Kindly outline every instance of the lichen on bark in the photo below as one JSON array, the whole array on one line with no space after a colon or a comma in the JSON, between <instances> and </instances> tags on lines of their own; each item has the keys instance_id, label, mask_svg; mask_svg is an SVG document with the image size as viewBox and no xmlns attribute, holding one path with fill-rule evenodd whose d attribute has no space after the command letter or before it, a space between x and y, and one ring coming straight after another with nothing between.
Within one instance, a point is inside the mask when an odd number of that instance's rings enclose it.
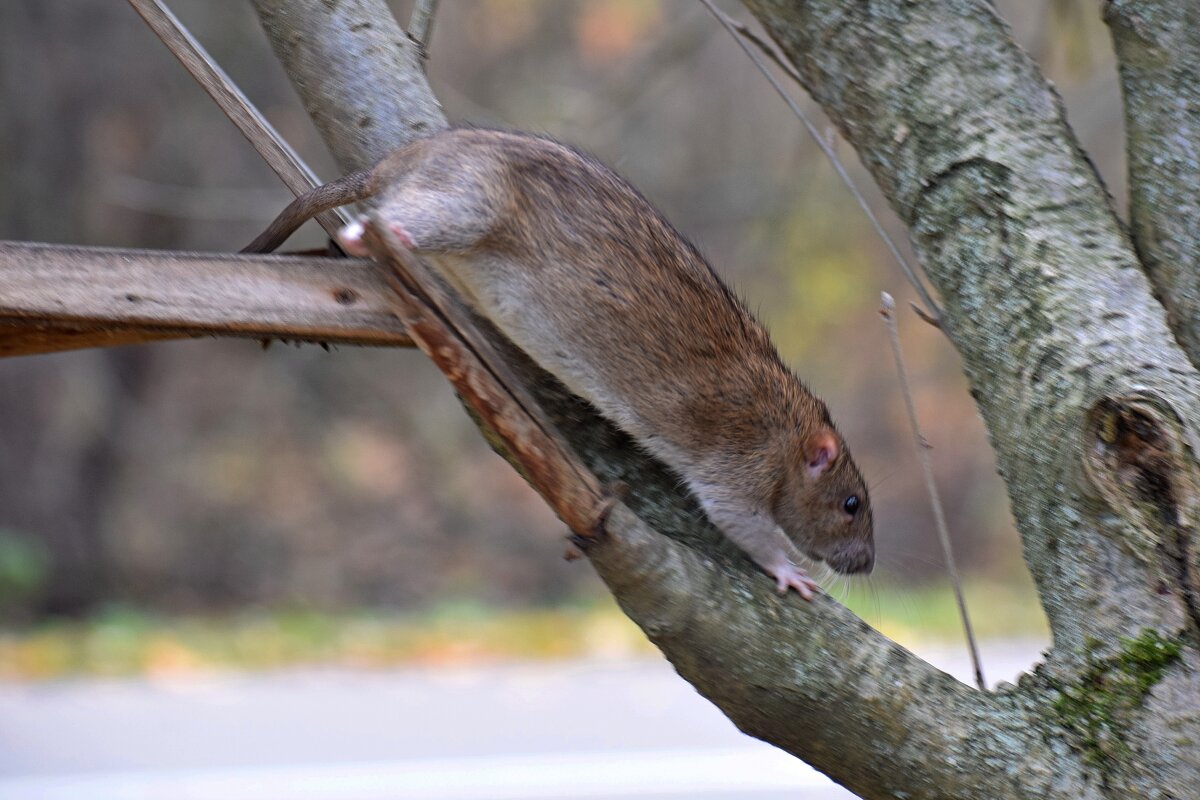
<instances>
[{"instance_id":1,"label":"lichen on bark","mask_svg":"<svg viewBox=\"0 0 1200 800\"><path fill-rule=\"evenodd\" d=\"M1126 740L1132 726L1130 717L1141 709L1146 696L1162 678L1167 668L1179 661L1183 646L1180 638L1167 638L1150 628L1135 638L1122 640L1120 649L1114 657L1100 658L1093 655L1100 647L1097 641L1088 650L1089 666L1078 679L1068 684L1056 684L1057 695L1051 706L1058 720L1071 735L1075 746L1080 750L1088 764L1106 776L1113 764L1129 757L1132 751Z\"/></svg>"}]
</instances>

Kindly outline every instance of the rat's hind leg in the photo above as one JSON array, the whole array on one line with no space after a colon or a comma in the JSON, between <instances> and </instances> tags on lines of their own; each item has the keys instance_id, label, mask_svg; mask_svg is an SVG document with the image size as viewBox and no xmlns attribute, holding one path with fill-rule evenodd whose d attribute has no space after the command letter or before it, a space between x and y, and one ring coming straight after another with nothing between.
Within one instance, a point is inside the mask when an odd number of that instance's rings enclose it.
<instances>
[{"instance_id":1,"label":"rat's hind leg","mask_svg":"<svg viewBox=\"0 0 1200 800\"><path fill-rule=\"evenodd\" d=\"M391 187L375 214L407 248L419 253L449 253L469 251L493 230L497 220L489 198L481 191L474 191L460 185L446 190L414 186ZM363 256L367 254L362 242L365 218L344 227L339 234L339 242L349 254Z\"/></svg>"}]
</instances>

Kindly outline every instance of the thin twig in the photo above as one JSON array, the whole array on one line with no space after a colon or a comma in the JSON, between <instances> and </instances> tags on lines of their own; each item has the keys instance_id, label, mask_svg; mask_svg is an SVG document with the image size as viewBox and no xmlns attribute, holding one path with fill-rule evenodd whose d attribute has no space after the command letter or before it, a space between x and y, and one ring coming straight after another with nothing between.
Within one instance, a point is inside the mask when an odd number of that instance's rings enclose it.
<instances>
[{"instance_id":1,"label":"thin twig","mask_svg":"<svg viewBox=\"0 0 1200 800\"><path fill-rule=\"evenodd\" d=\"M297 196L320 184L318 178L165 5L161 0L128 0L131 5L246 138L292 193ZM338 229L349 221L349 216L339 208L316 216L317 220L330 236L335 236Z\"/></svg>"},{"instance_id":2,"label":"thin twig","mask_svg":"<svg viewBox=\"0 0 1200 800\"><path fill-rule=\"evenodd\" d=\"M741 25L724 14L709 0L701 0L712 15L721 23L802 123L852 195L926 307L923 319L937 321L941 319L940 310L894 242L884 228L853 181L831 145L820 133L814 124L789 94L747 42L747 39L762 50L794 80L801 83L799 74L792 68L759 37L750 33L746 26Z\"/></svg>"},{"instance_id":3,"label":"thin twig","mask_svg":"<svg viewBox=\"0 0 1200 800\"><path fill-rule=\"evenodd\" d=\"M427 57L430 39L432 33L434 18L437 12L438 0L417 0L410 16L407 33L420 47L422 57Z\"/></svg>"},{"instance_id":4,"label":"thin twig","mask_svg":"<svg viewBox=\"0 0 1200 800\"><path fill-rule=\"evenodd\" d=\"M729 16L709 4L709 10L713 12L727 29L747 39L774 63L790 78L799 84L803 84L801 77L795 67L782 58L778 52L744 23Z\"/></svg>"},{"instance_id":5,"label":"thin twig","mask_svg":"<svg viewBox=\"0 0 1200 800\"><path fill-rule=\"evenodd\" d=\"M925 481L935 519L936 528L953 586L974 670L977 685L982 690L986 689L979 653L967 609L953 554L943 509L934 479L928 444L920 429L902 354L895 317L895 302L890 294L882 292L880 312L888 331L899 380L915 442L915 448L923 469Z\"/></svg>"}]
</instances>

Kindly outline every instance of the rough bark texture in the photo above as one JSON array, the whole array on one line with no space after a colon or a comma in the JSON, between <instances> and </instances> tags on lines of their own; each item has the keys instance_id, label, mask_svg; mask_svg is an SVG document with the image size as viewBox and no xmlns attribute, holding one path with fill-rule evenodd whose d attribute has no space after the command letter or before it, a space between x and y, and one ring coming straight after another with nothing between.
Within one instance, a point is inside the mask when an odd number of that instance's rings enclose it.
<instances>
[{"instance_id":1,"label":"rough bark texture","mask_svg":"<svg viewBox=\"0 0 1200 800\"><path fill-rule=\"evenodd\" d=\"M910 231L914 246L946 305L945 330L962 354L994 445L1061 658L1077 661L1089 637L1131 636L1146 627L1180 628L1184 609L1179 588L1163 596L1155 592L1161 570L1140 533L1106 519L1081 471L1088 411L1107 399L1149 393L1182 420L1200 419L1200 380L1174 342L1104 190L1066 125L1060 102L989 5L972 2L843 4L837 2L804 4L797 14L792 4L750 1L750 5L800 70L807 86L858 150ZM1182 440L1195 439L1189 423Z\"/></svg>"},{"instance_id":2,"label":"rough bark texture","mask_svg":"<svg viewBox=\"0 0 1200 800\"><path fill-rule=\"evenodd\" d=\"M912 233L914 245L944 300L946 331L962 354L1006 478L1030 565L1052 625L1055 644L1046 663L1016 686L985 694L956 683L870 629L832 601L775 597L767 580L713 530L673 477L502 341L496 345L548 417L603 484L622 481L633 489L610 519L609 534L586 552L621 604L688 679L745 730L800 756L866 798L1185 797L1200 783L1200 667L1196 639L1197 417L1200 380L1174 341L1102 186L1067 128L1058 99L988 5L980 2L747 2L801 72L808 88L854 144ZM406 102L425 110L436 106L409 58L392 84L407 100L356 91L340 69L327 70L320 88L294 77L307 106L335 119L378 119ZM342 35L325 29L315 1L291 3L285 16L255 0L271 38L324 52L313 42ZM362 166L377 149L338 142L358 130L323 126L345 168Z\"/></svg>"},{"instance_id":3,"label":"rough bark texture","mask_svg":"<svg viewBox=\"0 0 1200 800\"><path fill-rule=\"evenodd\" d=\"M336 3L287 0L251 0L273 48L339 165L347 172L373 165L391 150L416 137L427 135L448 124L421 68L420 45L406 36L385 4L374 0L340 0Z\"/></svg>"},{"instance_id":4,"label":"rough bark texture","mask_svg":"<svg viewBox=\"0 0 1200 800\"><path fill-rule=\"evenodd\" d=\"M1166 307L1173 331L1194 364L1200 364L1200 3L1175 0L1113 0L1106 5L1105 18L1110 27L1119 64L1125 107L1132 229L1137 250L1158 295Z\"/></svg>"},{"instance_id":5,"label":"rough bark texture","mask_svg":"<svg viewBox=\"0 0 1200 800\"><path fill-rule=\"evenodd\" d=\"M1098 795L1063 788L1084 786L1083 774L1038 708L1045 699L1045 690L979 692L934 669L878 633L823 594L810 605L773 596L746 581L746 574L717 568L705 551L662 540L664 529L631 523L622 528L620 535L587 553L623 608L671 660L676 670L744 731L795 754L863 797L961 798L1086 797Z\"/></svg>"},{"instance_id":6,"label":"rough bark texture","mask_svg":"<svg viewBox=\"0 0 1200 800\"><path fill-rule=\"evenodd\" d=\"M972 2L789 3L749 0L747 4L798 68L807 88L851 141L909 230L915 248L943 300L945 330L962 354L1010 492L1012 508L1054 637L1045 677L1070 684L1085 679L1097 666L1122 660L1126 641L1149 635L1180 642L1188 660L1195 661L1197 615L1195 517L1200 381L1174 340L1100 181L1073 138L1056 95L988 4ZM1115 734L1136 757L1122 758L1122 748L1089 751L1106 788L1145 794L1150 787L1195 786L1200 778L1200 710L1194 702L1171 721L1188 732L1166 751L1139 747L1151 738L1161 745L1170 738L1155 716L1156 694L1183 688L1200 698L1198 677L1177 660L1145 703L1130 697L1127 730ZM1096 744L1074 738L1082 751Z\"/></svg>"}]
</instances>

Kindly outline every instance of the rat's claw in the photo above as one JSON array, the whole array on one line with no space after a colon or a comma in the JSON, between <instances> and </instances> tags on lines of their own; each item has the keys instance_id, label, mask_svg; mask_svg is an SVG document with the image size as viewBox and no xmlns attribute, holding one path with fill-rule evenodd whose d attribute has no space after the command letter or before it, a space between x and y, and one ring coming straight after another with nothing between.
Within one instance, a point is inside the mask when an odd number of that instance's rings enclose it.
<instances>
[{"instance_id":1,"label":"rat's claw","mask_svg":"<svg viewBox=\"0 0 1200 800\"><path fill-rule=\"evenodd\" d=\"M776 569L774 574L777 584L777 590L780 595L786 595L789 589L795 589L803 599L811 601L815 591L819 589L819 585L801 569L792 564L788 563Z\"/></svg>"}]
</instances>

